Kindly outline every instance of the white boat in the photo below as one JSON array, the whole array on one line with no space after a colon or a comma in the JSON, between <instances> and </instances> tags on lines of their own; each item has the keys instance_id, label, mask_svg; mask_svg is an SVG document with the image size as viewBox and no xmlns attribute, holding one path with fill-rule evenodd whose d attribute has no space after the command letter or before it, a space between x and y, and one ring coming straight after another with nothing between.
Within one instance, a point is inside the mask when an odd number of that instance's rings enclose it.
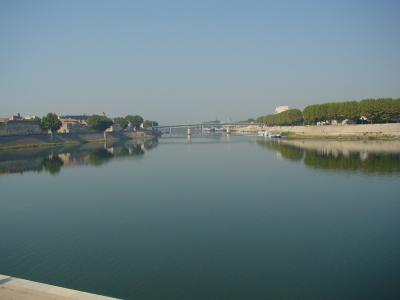
<instances>
[{"instance_id":1,"label":"white boat","mask_svg":"<svg viewBox=\"0 0 400 300\"><path fill-rule=\"evenodd\" d=\"M258 136L262 136L265 137L265 134L268 132L264 131L259 131L258 134Z\"/></svg>"},{"instance_id":2,"label":"white boat","mask_svg":"<svg viewBox=\"0 0 400 300\"><path fill-rule=\"evenodd\" d=\"M270 133L266 131L259 131L258 134L258 136L261 136L267 138L280 138L282 137L280 133Z\"/></svg>"}]
</instances>

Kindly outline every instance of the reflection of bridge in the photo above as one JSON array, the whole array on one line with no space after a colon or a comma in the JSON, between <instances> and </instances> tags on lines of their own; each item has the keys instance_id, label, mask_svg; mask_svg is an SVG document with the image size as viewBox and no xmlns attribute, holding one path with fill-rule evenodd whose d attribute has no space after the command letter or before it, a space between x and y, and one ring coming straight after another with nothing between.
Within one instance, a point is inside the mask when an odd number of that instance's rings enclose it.
<instances>
[{"instance_id":1,"label":"reflection of bridge","mask_svg":"<svg viewBox=\"0 0 400 300\"><path fill-rule=\"evenodd\" d=\"M265 124L259 123L245 123L235 122L232 122L228 123L198 123L184 124L168 125L154 126L153 128L161 132L169 132L171 135L172 129L187 129L187 133L190 135L192 133L192 129L198 129L201 133L206 130L212 128L219 128L226 129L228 133L229 132L230 132L232 128L237 128L251 126L261 126Z\"/></svg>"}]
</instances>

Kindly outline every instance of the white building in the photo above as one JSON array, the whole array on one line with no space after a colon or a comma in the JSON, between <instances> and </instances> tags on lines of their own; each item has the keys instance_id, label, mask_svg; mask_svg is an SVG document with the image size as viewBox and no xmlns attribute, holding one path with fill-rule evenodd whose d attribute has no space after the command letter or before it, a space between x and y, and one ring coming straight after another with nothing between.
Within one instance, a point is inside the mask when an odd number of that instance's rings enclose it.
<instances>
[{"instance_id":1,"label":"white building","mask_svg":"<svg viewBox=\"0 0 400 300\"><path fill-rule=\"evenodd\" d=\"M24 120L34 120L39 117L36 117L38 116L33 115L26 115L25 117L24 115Z\"/></svg>"},{"instance_id":2,"label":"white building","mask_svg":"<svg viewBox=\"0 0 400 300\"><path fill-rule=\"evenodd\" d=\"M279 113L289 110L289 106L277 106L275 109L275 113Z\"/></svg>"}]
</instances>

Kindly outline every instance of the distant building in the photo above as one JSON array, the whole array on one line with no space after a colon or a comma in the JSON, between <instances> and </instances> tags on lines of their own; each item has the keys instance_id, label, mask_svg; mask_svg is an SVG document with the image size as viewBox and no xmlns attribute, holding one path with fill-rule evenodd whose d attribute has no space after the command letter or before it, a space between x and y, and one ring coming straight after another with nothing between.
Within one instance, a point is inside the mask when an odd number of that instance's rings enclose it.
<instances>
[{"instance_id":1,"label":"distant building","mask_svg":"<svg viewBox=\"0 0 400 300\"><path fill-rule=\"evenodd\" d=\"M20 113L17 113L17 115L14 115L9 119L15 121L19 121L23 120L23 117L21 117Z\"/></svg>"},{"instance_id":2,"label":"distant building","mask_svg":"<svg viewBox=\"0 0 400 300\"><path fill-rule=\"evenodd\" d=\"M123 130L121 126L118 124L114 124L112 125L104 131L109 132L119 132Z\"/></svg>"},{"instance_id":3,"label":"distant building","mask_svg":"<svg viewBox=\"0 0 400 300\"><path fill-rule=\"evenodd\" d=\"M275 109L275 113L279 113L289 110L289 106L277 106Z\"/></svg>"},{"instance_id":4,"label":"distant building","mask_svg":"<svg viewBox=\"0 0 400 300\"><path fill-rule=\"evenodd\" d=\"M77 122L81 124L86 125L86 122L89 117L90 116L84 115L62 115L64 116L59 116L59 119L62 120L68 120Z\"/></svg>"},{"instance_id":5,"label":"distant building","mask_svg":"<svg viewBox=\"0 0 400 300\"><path fill-rule=\"evenodd\" d=\"M27 120L34 120L40 117L37 116L35 115L27 115L22 119Z\"/></svg>"},{"instance_id":6,"label":"distant building","mask_svg":"<svg viewBox=\"0 0 400 300\"><path fill-rule=\"evenodd\" d=\"M59 119L60 120L62 124L59 130L57 131L60 133L69 133L80 132L84 132L88 130L86 121L88 117L79 115L77 116L70 115L66 116L60 116Z\"/></svg>"}]
</instances>

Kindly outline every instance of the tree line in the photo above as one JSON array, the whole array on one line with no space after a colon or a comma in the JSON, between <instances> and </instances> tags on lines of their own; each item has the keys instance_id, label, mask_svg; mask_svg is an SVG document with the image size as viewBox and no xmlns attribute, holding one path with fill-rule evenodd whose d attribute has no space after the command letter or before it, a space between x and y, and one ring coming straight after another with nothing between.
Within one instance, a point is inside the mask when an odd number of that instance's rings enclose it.
<instances>
[{"instance_id":1,"label":"tree line","mask_svg":"<svg viewBox=\"0 0 400 300\"><path fill-rule=\"evenodd\" d=\"M146 128L157 126L159 122L149 120L145 120L139 115L128 115L125 117L119 117L112 119L104 115L92 115L87 118L86 122L88 129L99 131L103 131L111 126L115 124L119 125L122 129L126 129L130 123L133 128L140 128L141 124L143 124L143 127ZM43 130L48 130L53 133L58 131L61 127L62 123L56 113L48 113L47 115L41 118L35 118L35 121L39 122Z\"/></svg>"},{"instance_id":2,"label":"tree line","mask_svg":"<svg viewBox=\"0 0 400 300\"><path fill-rule=\"evenodd\" d=\"M103 131L109 127L114 124L119 125L121 129L126 129L129 125L134 128L139 128L143 124L144 129L149 127L158 126L158 122L149 120L145 120L139 115L128 115L125 117L119 117L112 119L102 115L92 115L87 120L87 125L90 129Z\"/></svg>"},{"instance_id":3,"label":"tree line","mask_svg":"<svg viewBox=\"0 0 400 300\"><path fill-rule=\"evenodd\" d=\"M400 99L384 98L379 99L365 99L361 101L355 101L339 102L311 105L306 107L303 112L304 122L306 124L314 124L319 121L332 120L342 121L347 119L353 123L357 123L366 121L370 123L378 123L397 122L400 118Z\"/></svg>"},{"instance_id":4,"label":"tree line","mask_svg":"<svg viewBox=\"0 0 400 300\"><path fill-rule=\"evenodd\" d=\"M281 126L298 125L302 125L303 123L303 115L300 109L289 109L289 110L276 114L269 115L263 116L257 118L256 121L260 123L264 123L269 126Z\"/></svg>"},{"instance_id":5,"label":"tree line","mask_svg":"<svg viewBox=\"0 0 400 300\"><path fill-rule=\"evenodd\" d=\"M333 102L329 103L317 104L306 106L303 111L296 109L291 109L277 114L262 116L256 119L259 122L264 123L269 126L300 125L313 125L318 123L327 121L330 122L334 120L341 122L345 120L349 123L379 123L400 122L400 98L395 99L391 98L380 98L378 99L366 99L359 101Z\"/></svg>"}]
</instances>

